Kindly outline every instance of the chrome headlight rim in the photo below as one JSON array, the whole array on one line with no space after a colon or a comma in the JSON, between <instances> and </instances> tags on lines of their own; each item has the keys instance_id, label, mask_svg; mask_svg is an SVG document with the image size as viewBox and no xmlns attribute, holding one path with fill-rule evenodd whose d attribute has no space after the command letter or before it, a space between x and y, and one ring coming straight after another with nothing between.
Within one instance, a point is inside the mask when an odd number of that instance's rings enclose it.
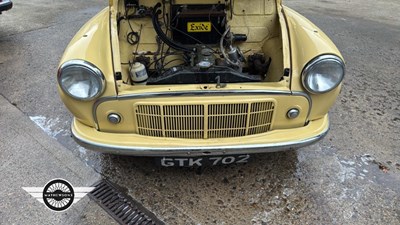
<instances>
[{"instance_id":1,"label":"chrome headlight rim","mask_svg":"<svg viewBox=\"0 0 400 225\"><path fill-rule=\"evenodd\" d=\"M97 98L104 93L106 84L105 77L101 70L99 69L93 64L87 61L79 59L75 59L67 61L60 66L58 70L57 77L58 83L63 92L69 96L70 97L77 100L84 101L90 101ZM62 77L63 71L64 71L70 68L79 68L87 70L90 72L100 81L101 87L96 95L93 96L88 98L80 98L71 94L68 90L65 89L65 87L62 82Z\"/></svg>"},{"instance_id":2,"label":"chrome headlight rim","mask_svg":"<svg viewBox=\"0 0 400 225\"><path fill-rule=\"evenodd\" d=\"M345 75L345 64L343 61L339 56L331 54L324 54L326 55L321 55L314 58L305 66L302 72L302 82L303 86L306 90L312 94L323 94L331 91L339 86L343 80ZM316 91L310 88L307 81L306 81L309 74L309 73L313 67L322 62L333 62L338 63L341 67L343 72L341 77L335 85L328 89L323 91Z\"/></svg>"}]
</instances>

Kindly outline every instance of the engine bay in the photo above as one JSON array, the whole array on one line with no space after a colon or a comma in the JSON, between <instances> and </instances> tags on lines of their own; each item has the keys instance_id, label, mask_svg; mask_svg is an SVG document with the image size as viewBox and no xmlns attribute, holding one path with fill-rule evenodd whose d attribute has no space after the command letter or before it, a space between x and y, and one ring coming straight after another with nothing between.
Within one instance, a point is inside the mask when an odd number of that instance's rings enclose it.
<instances>
[{"instance_id":1,"label":"engine bay","mask_svg":"<svg viewBox=\"0 0 400 225\"><path fill-rule=\"evenodd\" d=\"M124 0L118 15L118 27L121 56L121 64L123 68L121 76L116 78L130 85L192 84L204 84L215 83L220 86L230 83L263 82L268 81L279 81L284 74L279 66L282 60L279 51L281 44L279 33L272 25L277 26L276 15L265 11L263 13L247 15L245 9L241 10L237 4L232 0L202 3L202 2L187 4L180 2L172 1L153 2L145 1L133 0ZM256 21L264 18L272 18L268 22L269 28L264 25L248 25L245 21ZM279 70L279 75L269 76L271 65L274 73ZM265 37L255 37L251 29ZM238 7L234 11L233 7ZM264 30L266 34L261 33Z\"/></svg>"}]
</instances>

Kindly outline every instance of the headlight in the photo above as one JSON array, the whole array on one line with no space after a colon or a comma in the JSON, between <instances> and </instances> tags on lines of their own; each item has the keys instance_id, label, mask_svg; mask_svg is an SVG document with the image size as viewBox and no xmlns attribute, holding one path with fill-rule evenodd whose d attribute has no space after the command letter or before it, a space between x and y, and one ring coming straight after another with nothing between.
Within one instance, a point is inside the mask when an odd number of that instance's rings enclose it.
<instances>
[{"instance_id":1,"label":"headlight","mask_svg":"<svg viewBox=\"0 0 400 225\"><path fill-rule=\"evenodd\" d=\"M97 97L102 94L105 88L105 79L103 74L97 67L90 63L82 60L71 60L61 65L58 71L58 81L60 86L65 93L74 98L79 100L88 101L93 99Z\"/></svg>"},{"instance_id":2,"label":"headlight","mask_svg":"<svg viewBox=\"0 0 400 225\"><path fill-rule=\"evenodd\" d=\"M338 86L343 79L345 72L345 67L343 61L339 57L332 55L323 55L317 57L310 61L304 69L302 73L302 79L303 85L307 91L315 94L319 94L327 92L332 90Z\"/></svg>"}]
</instances>

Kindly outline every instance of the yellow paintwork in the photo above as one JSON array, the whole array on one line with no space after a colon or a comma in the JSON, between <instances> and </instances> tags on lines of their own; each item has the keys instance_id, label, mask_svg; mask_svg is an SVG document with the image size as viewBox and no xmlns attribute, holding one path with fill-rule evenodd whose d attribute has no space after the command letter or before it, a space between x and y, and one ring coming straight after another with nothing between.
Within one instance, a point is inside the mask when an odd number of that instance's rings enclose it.
<instances>
[{"instance_id":1,"label":"yellow paintwork","mask_svg":"<svg viewBox=\"0 0 400 225\"><path fill-rule=\"evenodd\" d=\"M310 113L308 110L310 106L306 98L298 96L266 96L262 98L273 99L278 105L274 119L273 130L267 133L236 138L231 138L204 140L188 140L148 137L134 134L135 129L132 111L134 104L142 101L157 102L172 102L176 101L193 102L206 101L227 102L232 101L234 97L183 97L127 100L121 101L108 101L101 103L95 111L97 117L98 125L93 117L93 105L97 100L85 102L75 100L66 95L59 89L62 100L75 117L73 128L79 135L91 141L106 144L118 144L128 146L134 145L151 147L156 146L202 146L247 144L262 143L271 143L285 141L294 141L317 135L328 128L328 119L327 114L329 109L335 101L340 91L340 86L334 90L325 94L317 95L310 94L305 91L301 83L301 72L305 65L316 56L323 54L333 54L342 57L335 46L324 33L303 17L294 11L281 5L281 0L267 1L257 0L270 8L264 11L246 6L249 13L244 15L239 11L235 12L229 22L236 33L248 33L249 41L240 45L242 50L250 49L249 54L255 52L263 52L275 59L270 66L268 81L257 83L229 84L222 90L261 90L289 92L291 91L304 92L312 98L312 107ZM94 17L81 28L68 46L61 60L60 64L72 59L82 59L90 62L95 65L103 72L106 79L106 91L98 98L132 95L131 94L180 91L218 90L214 84L136 86L122 82L128 79L128 67L120 63L133 59L132 51L133 47L126 42L126 36L128 32L128 25L125 21L121 21L118 36L117 31L117 15L122 7L123 1L109 0L109 6ZM142 25L142 36L139 51L155 51L155 33L149 19L139 19L131 22L131 26L138 31ZM108 122L106 116L112 112L117 112L122 115L122 123L115 125ZM292 120L287 119L286 112L293 107L297 107L302 110L299 118ZM284 68L290 68L291 76L280 81ZM114 72L122 72L123 81L114 81ZM243 100L253 100L261 96L238 96ZM150 0L142 3L153 6L157 0ZM238 6L245 7L247 1L237 1ZM187 0L176 0L177 3L194 2ZM201 3L218 2L217 0L208 0ZM311 121L308 125L304 126L307 121ZM257 17L258 12L263 15Z\"/></svg>"},{"instance_id":2,"label":"yellow paintwork","mask_svg":"<svg viewBox=\"0 0 400 225\"><path fill-rule=\"evenodd\" d=\"M67 47L61 59L60 65L67 61L75 59L82 59L96 65L104 74L106 81L106 88L104 94L101 96L111 96L116 95L116 90L114 78L114 73L110 48L109 25L109 11L107 7L85 24L76 34ZM93 127L95 126L91 111L95 100L86 102L75 100L67 95L59 88L59 91L61 98L69 110L73 113L75 117L83 123Z\"/></svg>"},{"instance_id":3,"label":"yellow paintwork","mask_svg":"<svg viewBox=\"0 0 400 225\"><path fill-rule=\"evenodd\" d=\"M326 35L326 34L308 20L293 10L287 7L283 7L288 24L289 33L291 48L292 69L291 86L292 91L305 91L302 85L301 76L302 71L308 62L317 56L324 54L332 54L342 57L339 51L330 39ZM341 86L327 93L316 95L310 94L314 105L319 107L313 107L310 116L310 120L319 118L326 114L335 101L340 91Z\"/></svg>"},{"instance_id":4,"label":"yellow paintwork","mask_svg":"<svg viewBox=\"0 0 400 225\"><path fill-rule=\"evenodd\" d=\"M297 96L277 96L271 97L249 96L242 96L209 97L177 97L155 98L147 99L125 100L116 100L104 102L99 105L96 111L100 130L107 132L119 132L123 133L136 132L134 113L134 104L146 104L167 105L176 104L178 105L186 103L191 104L198 104L211 103L215 104L222 103L242 103L272 100L275 104L275 117L273 120L272 129L280 129L298 127L304 126L308 114L309 104L305 97ZM110 113L118 113L121 115L123 122L117 125L111 124L107 119L107 115ZM299 109L301 113L299 117L291 120L286 117L286 112L290 109L295 107Z\"/></svg>"}]
</instances>

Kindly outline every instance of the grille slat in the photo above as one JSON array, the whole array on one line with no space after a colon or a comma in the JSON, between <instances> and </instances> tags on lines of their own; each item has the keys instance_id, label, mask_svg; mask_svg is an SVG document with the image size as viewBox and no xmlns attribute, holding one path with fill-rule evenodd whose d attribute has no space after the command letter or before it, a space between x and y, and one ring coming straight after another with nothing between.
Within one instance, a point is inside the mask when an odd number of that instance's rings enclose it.
<instances>
[{"instance_id":1,"label":"grille slat","mask_svg":"<svg viewBox=\"0 0 400 225\"><path fill-rule=\"evenodd\" d=\"M137 131L142 135L158 137L179 138L193 139L238 137L268 132L270 130L275 106L273 102L267 101L248 103L206 104L188 104L154 105L140 104L135 107Z\"/></svg>"}]
</instances>

